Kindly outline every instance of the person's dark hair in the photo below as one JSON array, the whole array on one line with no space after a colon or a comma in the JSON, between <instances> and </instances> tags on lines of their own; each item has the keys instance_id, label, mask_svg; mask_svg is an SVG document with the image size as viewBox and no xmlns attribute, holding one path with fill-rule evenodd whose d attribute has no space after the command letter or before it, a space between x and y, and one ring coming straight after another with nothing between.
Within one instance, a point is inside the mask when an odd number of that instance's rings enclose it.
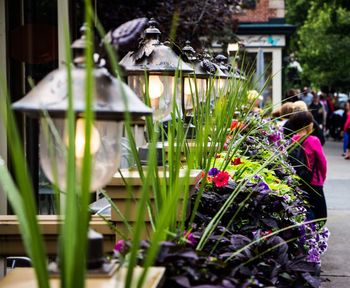
<instances>
[{"instance_id":1,"label":"person's dark hair","mask_svg":"<svg viewBox=\"0 0 350 288\"><path fill-rule=\"evenodd\" d=\"M313 123L313 117L310 111L301 111L294 114L289 118L290 124L294 131L298 131L303 129L305 128L312 123Z\"/></svg>"}]
</instances>

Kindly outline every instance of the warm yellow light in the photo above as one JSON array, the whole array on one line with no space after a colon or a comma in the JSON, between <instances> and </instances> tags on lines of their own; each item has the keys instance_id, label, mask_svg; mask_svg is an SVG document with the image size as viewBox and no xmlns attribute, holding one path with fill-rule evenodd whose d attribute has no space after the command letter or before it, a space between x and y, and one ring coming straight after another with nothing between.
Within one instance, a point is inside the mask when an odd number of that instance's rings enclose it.
<instances>
[{"instance_id":1,"label":"warm yellow light","mask_svg":"<svg viewBox=\"0 0 350 288\"><path fill-rule=\"evenodd\" d=\"M151 104L151 106L155 109L159 109L159 99L163 94L164 90L164 86L159 77L160 76L154 75L150 75L149 78L149 89L149 96ZM143 90L145 94L145 85L143 85Z\"/></svg>"},{"instance_id":2,"label":"warm yellow light","mask_svg":"<svg viewBox=\"0 0 350 288\"><path fill-rule=\"evenodd\" d=\"M75 140L75 154L76 158L80 159L83 158L86 141L85 136L85 120L80 118L81 119L78 119L76 123ZM100 135L98 131L94 125L92 125L91 134L90 148L90 152L92 155L96 153L100 147L101 143Z\"/></svg>"},{"instance_id":3,"label":"warm yellow light","mask_svg":"<svg viewBox=\"0 0 350 288\"><path fill-rule=\"evenodd\" d=\"M150 75L149 78L149 95L150 99L153 99L161 97L163 93L164 89L163 83L161 81L159 77L159 76L154 75Z\"/></svg>"}]
</instances>

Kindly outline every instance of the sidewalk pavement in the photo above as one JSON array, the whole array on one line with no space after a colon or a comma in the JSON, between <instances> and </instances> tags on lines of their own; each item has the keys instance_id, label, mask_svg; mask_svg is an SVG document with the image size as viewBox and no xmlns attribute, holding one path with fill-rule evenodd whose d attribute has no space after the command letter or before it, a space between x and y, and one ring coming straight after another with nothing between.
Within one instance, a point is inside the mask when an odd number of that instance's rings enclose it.
<instances>
[{"instance_id":1,"label":"sidewalk pavement","mask_svg":"<svg viewBox=\"0 0 350 288\"><path fill-rule=\"evenodd\" d=\"M328 217L327 226L331 233L328 250L322 258L322 268L321 276L322 280L321 288L350 288L350 249L349 245L350 241L350 160L345 160L341 157L342 149L342 143L329 140L324 147L328 163L328 168L327 179L325 185L325 193L328 209Z\"/></svg>"}]
</instances>

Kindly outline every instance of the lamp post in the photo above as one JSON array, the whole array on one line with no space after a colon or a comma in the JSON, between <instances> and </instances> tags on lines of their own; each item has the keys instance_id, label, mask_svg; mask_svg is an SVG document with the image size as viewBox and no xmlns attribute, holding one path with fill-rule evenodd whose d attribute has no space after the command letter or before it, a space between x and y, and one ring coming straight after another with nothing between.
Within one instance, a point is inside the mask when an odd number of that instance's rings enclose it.
<instances>
[{"instance_id":1,"label":"lamp post","mask_svg":"<svg viewBox=\"0 0 350 288\"><path fill-rule=\"evenodd\" d=\"M132 119L151 114L151 109L144 104L126 84L113 77L104 67L104 61L95 54L93 73L94 88L92 109L95 115L95 119L91 131L90 151L92 158L92 173L90 190L95 191L108 183L119 167L120 159L120 142L122 134L125 111L129 112ZM67 174L66 157L68 142L67 121L66 116L68 108L68 98L67 69L63 67L50 73L23 98L13 104L13 109L25 113L28 117L39 118L40 124L40 161L44 172L50 181L57 185L62 191L66 191L66 182ZM84 112L86 108L85 97L85 81L86 77L84 52L87 42L84 34L71 45L75 54L74 63L71 69L73 108L76 116L75 131L75 155L77 175L81 175L82 161L86 139L84 131L85 125ZM125 103L122 93L124 93L127 102ZM85 32L84 26L80 31Z\"/></svg>"},{"instance_id":2,"label":"lamp post","mask_svg":"<svg viewBox=\"0 0 350 288\"><path fill-rule=\"evenodd\" d=\"M195 72L192 68L180 59L170 47L160 42L159 37L161 33L156 26L156 21L152 18L149 22L149 26L144 32L144 38L139 44L139 48L135 51L130 51L120 62L126 72L129 85L140 98L148 92L151 106L154 112L154 120L159 121L165 121L170 120L170 115L173 110L173 103L176 103L181 112L184 108L183 89L184 91L184 77L190 73Z\"/></svg>"}]
</instances>

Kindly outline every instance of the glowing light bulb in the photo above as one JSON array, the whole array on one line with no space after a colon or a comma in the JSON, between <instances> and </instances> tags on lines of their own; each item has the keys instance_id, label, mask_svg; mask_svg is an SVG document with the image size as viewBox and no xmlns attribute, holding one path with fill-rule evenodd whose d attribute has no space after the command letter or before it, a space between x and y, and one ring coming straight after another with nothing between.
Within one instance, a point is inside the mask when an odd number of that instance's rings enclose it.
<instances>
[{"instance_id":1,"label":"glowing light bulb","mask_svg":"<svg viewBox=\"0 0 350 288\"><path fill-rule=\"evenodd\" d=\"M75 143L75 156L80 159L83 158L86 141L85 136L85 120L80 118L76 122ZM90 152L92 155L96 153L100 147L101 143L100 133L98 131L94 125L92 125L91 129Z\"/></svg>"},{"instance_id":2,"label":"glowing light bulb","mask_svg":"<svg viewBox=\"0 0 350 288\"><path fill-rule=\"evenodd\" d=\"M159 76L154 75L150 75L149 78L149 95L151 103L151 105L154 109L158 109L159 107L159 99L162 95L164 91L164 86L159 77Z\"/></svg>"}]
</instances>

